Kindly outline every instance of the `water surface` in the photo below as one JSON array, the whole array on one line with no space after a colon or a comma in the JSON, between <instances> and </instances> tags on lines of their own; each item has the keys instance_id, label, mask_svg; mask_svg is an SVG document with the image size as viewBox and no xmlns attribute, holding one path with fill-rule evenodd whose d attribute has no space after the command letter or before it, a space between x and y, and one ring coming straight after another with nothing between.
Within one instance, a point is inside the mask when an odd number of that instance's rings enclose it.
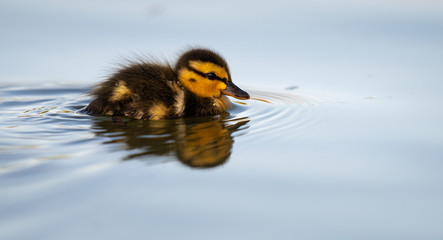
<instances>
[{"instance_id":1,"label":"water surface","mask_svg":"<svg viewBox=\"0 0 443 240\"><path fill-rule=\"evenodd\" d=\"M123 119L83 114L82 109L88 104L87 87L55 85L31 88L11 85L1 87L1 144L0 187L2 198L1 234L7 239L29 239L38 236L45 239L107 238L118 239L127 234L173 238L180 232L190 238L205 239L223 239L233 234L253 238L286 237L292 234L312 238L322 238L333 232L350 239L364 233L363 239L391 236L395 238L413 239L417 236L433 239L440 234L442 190L441 163L442 149L439 135L427 135L413 129L403 103L394 100L365 97L342 99L304 92L298 89L275 91L249 89L251 101L234 101L234 108L224 115L212 117L154 121ZM425 124L414 118L414 124ZM423 115L423 122L431 116ZM317 226L325 232L316 232Z\"/></svg>"}]
</instances>

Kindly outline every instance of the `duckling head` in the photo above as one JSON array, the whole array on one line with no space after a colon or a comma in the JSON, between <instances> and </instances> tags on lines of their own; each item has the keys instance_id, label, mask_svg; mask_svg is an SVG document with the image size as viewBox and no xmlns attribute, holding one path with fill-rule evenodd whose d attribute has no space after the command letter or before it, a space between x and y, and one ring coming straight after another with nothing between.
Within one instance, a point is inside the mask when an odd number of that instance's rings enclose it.
<instances>
[{"instance_id":1,"label":"duckling head","mask_svg":"<svg viewBox=\"0 0 443 240\"><path fill-rule=\"evenodd\" d=\"M226 62L219 54L207 49L193 49L184 53L177 62L175 69L178 79L183 86L190 91L200 97L214 98L219 97L222 95L226 95L241 99L248 99L250 98L249 94L238 87L232 82L228 66Z\"/></svg>"}]
</instances>

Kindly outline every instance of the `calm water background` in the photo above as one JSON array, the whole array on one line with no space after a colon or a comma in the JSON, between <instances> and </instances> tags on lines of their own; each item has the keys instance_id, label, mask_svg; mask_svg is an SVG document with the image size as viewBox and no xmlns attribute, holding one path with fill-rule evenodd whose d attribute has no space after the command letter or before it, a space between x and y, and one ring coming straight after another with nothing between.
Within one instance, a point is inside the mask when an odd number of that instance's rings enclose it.
<instances>
[{"instance_id":1,"label":"calm water background","mask_svg":"<svg viewBox=\"0 0 443 240\"><path fill-rule=\"evenodd\" d=\"M229 239L443 239L443 94L443 3L439 1L345 1L273 1L268 3L227 1L210 2L200 1L19 1L0 1L0 159L0 239L11 239ZM190 45L202 45L216 49L227 58L235 83L251 92L251 101L236 101L229 115L211 118L162 121L113 121L109 118L84 115L81 110L90 100L85 94L92 85L105 77L117 62L137 54L151 54L173 60L181 49Z\"/></svg>"}]
</instances>

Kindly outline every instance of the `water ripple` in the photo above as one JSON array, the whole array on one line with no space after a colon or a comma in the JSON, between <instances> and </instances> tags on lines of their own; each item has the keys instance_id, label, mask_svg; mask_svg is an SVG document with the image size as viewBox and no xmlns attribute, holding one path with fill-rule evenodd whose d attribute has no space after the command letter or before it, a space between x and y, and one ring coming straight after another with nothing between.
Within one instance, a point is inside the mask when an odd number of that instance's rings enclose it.
<instances>
[{"instance_id":1,"label":"water ripple","mask_svg":"<svg viewBox=\"0 0 443 240\"><path fill-rule=\"evenodd\" d=\"M140 159L150 163L170 161L173 156L186 165L194 167L210 167L222 164L229 159L235 138L246 140L252 144L275 139L289 139L300 136L307 137L315 136L316 129L323 119L318 113L317 107L322 103L329 100L315 95L298 91L284 92L249 90L252 99L245 101L234 100L234 106L228 115L211 117L153 121L124 119L116 122L110 117L84 115L80 110L88 104L89 100L83 93L87 92L87 88L76 88L44 89L0 88L0 105L4 107L0 113L0 126L3 130L0 139L0 151L7 160L0 163L0 172L8 172L14 169L29 168L57 159L80 159L87 155L88 158L101 159L102 154L109 154L113 160L123 160ZM85 166L95 163L86 161Z\"/></svg>"},{"instance_id":2,"label":"water ripple","mask_svg":"<svg viewBox=\"0 0 443 240\"><path fill-rule=\"evenodd\" d=\"M277 138L293 137L293 134L309 134L308 131L321 122L321 118L316 113L316 106L322 102L327 100L316 97L309 94L298 92L294 94L283 92L262 91L254 90L249 90L252 98L248 101L241 102L242 106L241 111L234 111L235 115L234 119L248 117L251 121L247 137L249 139L260 137L268 139Z\"/></svg>"}]
</instances>

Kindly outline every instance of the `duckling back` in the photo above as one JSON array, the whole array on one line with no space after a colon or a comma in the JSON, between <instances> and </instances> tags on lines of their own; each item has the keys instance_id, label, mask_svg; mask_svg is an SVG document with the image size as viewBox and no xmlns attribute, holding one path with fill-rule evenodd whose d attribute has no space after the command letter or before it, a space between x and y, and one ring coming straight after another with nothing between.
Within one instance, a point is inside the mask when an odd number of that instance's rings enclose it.
<instances>
[{"instance_id":1,"label":"duckling back","mask_svg":"<svg viewBox=\"0 0 443 240\"><path fill-rule=\"evenodd\" d=\"M94 98L88 106L86 110L92 114L104 114L116 116L124 116L139 119L155 119L179 117L183 116L184 93L176 79L173 69L168 65L161 65L149 63L134 63L121 69L110 77L109 79L100 84L93 90L91 94ZM179 107L177 102L181 103Z\"/></svg>"}]
</instances>

